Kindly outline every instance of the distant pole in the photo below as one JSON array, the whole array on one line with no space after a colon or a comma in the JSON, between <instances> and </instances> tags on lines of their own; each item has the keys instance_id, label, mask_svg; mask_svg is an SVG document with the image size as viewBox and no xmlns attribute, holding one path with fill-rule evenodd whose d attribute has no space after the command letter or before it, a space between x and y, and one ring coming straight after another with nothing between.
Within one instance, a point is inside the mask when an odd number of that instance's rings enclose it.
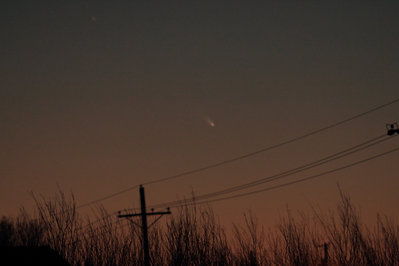
<instances>
[{"instance_id":1,"label":"distant pole","mask_svg":"<svg viewBox=\"0 0 399 266\"><path fill-rule=\"evenodd\" d=\"M328 253L328 243L324 243L324 261L323 265L328 265L329 256Z\"/></svg>"},{"instance_id":2,"label":"distant pole","mask_svg":"<svg viewBox=\"0 0 399 266\"><path fill-rule=\"evenodd\" d=\"M149 266L150 264L149 249L148 236L147 217L146 208L145 197L144 188L141 184L139 189L140 193L141 210L142 224L143 245L144 255L144 264L145 266Z\"/></svg>"},{"instance_id":3,"label":"distant pole","mask_svg":"<svg viewBox=\"0 0 399 266\"><path fill-rule=\"evenodd\" d=\"M158 218L150 224L150 227L156 222L164 215L167 214L171 214L171 212L169 208L168 207L166 212L156 212L152 211L148 213L146 210L146 206L144 188L141 184L139 190L140 197L141 213L125 214L118 214L118 218L128 218L132 217L141 216L142 239L143 237L142 243L144 259L144 265L146 266L150 266L149 244L148 237L148 230L149 226L147 224L147 216L158 216Z\"/></svg>"}]
</instances>

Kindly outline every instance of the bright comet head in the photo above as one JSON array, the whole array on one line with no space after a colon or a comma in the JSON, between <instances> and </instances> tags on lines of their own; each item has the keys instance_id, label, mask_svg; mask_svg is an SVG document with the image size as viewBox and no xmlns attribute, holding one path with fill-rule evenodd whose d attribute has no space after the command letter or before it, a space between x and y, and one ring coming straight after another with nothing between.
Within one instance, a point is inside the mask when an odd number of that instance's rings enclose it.
<instances>
[{"instance_id":1,"label":"bright comet head","mask_svg":"<svg viewBox=\"0 0 399 266\"><path fill-rule=\"evenodd\" d=\"M203 115L202 120L211 127L215 127L216 125L214 121L210 118L208 116L204 116Z\"/></svg>"}]
</instances>

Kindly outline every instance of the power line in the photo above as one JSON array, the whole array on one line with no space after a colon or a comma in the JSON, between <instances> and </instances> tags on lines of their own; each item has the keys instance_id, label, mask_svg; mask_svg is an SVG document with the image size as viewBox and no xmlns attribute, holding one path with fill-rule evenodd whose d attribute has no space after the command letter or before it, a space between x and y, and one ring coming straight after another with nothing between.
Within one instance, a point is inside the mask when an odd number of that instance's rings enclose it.
<instances>
[{"instance_id":1,"label":"power line","mask_svg":"<svg viewBox=\"0 0 399 266\"><path fill-rule=\"evenodd\" d=\"M396 136L391 137L387 137L384 135L380 135L380 136L373 138L361 143L333 154L327 156L315 161L300 166L277 174L256 180L251 182L217 191L197 196L192 200L178 200L160 204L151 205L147 208L161 208L167 206L173 207L177 207L188 204L193 203L197 203L197 200L202 200L241 190L262 184L266 183L298 173L344 157L360 151L391 139ZM114 212L89 223L77 229L80 231L96 223L100 222L109 217L121 213L119 212ZM136 210L138 208L131 208L129 209L125 209L124 211ZM384 137L381 141L382 137Z\"/></svg>"},{"instance_id":2,"label":"power line","mask_svg":"<svg viewBox=\"0 0 399 266\"><path fill-rule=\"evenodd\" d=\"M341 158L345 157L352 154L368 148L393 138L391 137L387 137L384 135L379 136L341 151L327 156L321 159L300 166L283 172L262 178L243 184L224 189L209 193L204 194L197 196L192 200L181 200L171 201L166 203L158 204L149 207L156 208L161 208L161 207L178 205L181 203L186 203L189 201L200 200L215 197L221 195L230 193L248 188L273 181L305 171ZM383 140L377 140L383 137L385 137Z\"/></svg>"},{"instance_id":3,"label":"power line","mask_svg":"<svg viewBox=\"0 0 399 266\"><path fill-rule=\"evenodd\" d=\"M103 201L125 193L139 187L139 185L135 185L133 186L132 186L123 190L121 190L112 194L108 195L98 199L85 203L76 207L79 208L77 209L89 206L93 204L95 204Z\"/></svg>"},{"instance_id":4,"label":"power line","mask_svg":"<svg viewBox=\"0 0 399 266\"><path fill-rule=\"evenodd\" d=\"M345 165L341 167L310 176L292 181L283 184L277 185L270 187L249 192L239 194L215 199L202 201L198 202L190 202L186 204L177 205L175 206L171 206L171 208L175 208L179 207L200 204L206 204L214 202L232 199L242 197L248 196L254 194L281 188L287 186L303 182L336 172L361 164L395 152L399 151L399 147L396 148L373 156L372 156L362 160L357 161L353 163Z\"/></svg>"},{"instance_id":5,"label":"power line","mask_svg":"<svg viewBox=\"0 0 399 266\"><path fill-rule=\"evenodd\" d=\"M269 182L301 172L341 158L370 147L393 138L394 137L388 137L384 134L361 143L346 149L333 154L327 156L321 159L306 164L274 175L259 179L251 182L217 191L201 195L195 197L195 200L202 200L248 188L254 186L262 184ZM152 205L148 208L161 208L167 206L177 206L181 204L188 204L186 203L194 200L177 200L165 203ZM90 226L102 221L107 218L115 215L120 213L118 212L114 212L99 218L97 220L91 221L87 224L78 228L79 232L83 230ZM123 211L135 210L138 208L130 208ZM387 137L381 140L382 137Z\"/></svg>"},{"instance_id":6,"label":"power line","mask_svg":"<svg viewBox=\"0 0 399 266\"><path fill-rule=\"evenodd\" d=\"M103 229L108 229L113 230L119 227L124 228L129 223L124 223L124 221L119 221L121 220L117 219L113 221L112 221L107 224L103 225L98 226L100 227L90 228L92 229L88 231L84 231L82 230L91 225L94 223L90 223L85 226L78 228L77 231L83 236L84 234L83 240L80 238L76 240L71 242L70 244L75 245L79 242L87 241L87 239L91 238L95 235L98 235L103 233L106 232L108 233L109 231ZM104 220L106 217L110 217L105 215Z\"/></svg>"},{"instance_id":7,"label":"power line","mask_svg":"<svg viewBox=\"0 0 399 266\"><path fill-rule=\"evenodd\" d=\"M236 198L248 196L259 193L276 189L283 188L283 187L303 182L336 172L341 171L345 169L353 167L357 165L362 164L389 154L399 151L399 147L387 151L358 161L357 161L337 168L317 174L289 182L282 184L258 190L220 198L209 200L204 201L187 203L175 206L172 206L172 208L176 208L184 206L194 205L199 204L199 205L206 204L219 201L227 200ZM99 227L94 229L94 231L98 231L105 227L111 226L116 224L117 228L123 226L124 228L127 224L118 223L118 219L110 224Z\"/></svg>"},{"instance_id":8,"label":"power line","mask_svg":"<svg viewBox=\"0 0 399 266\"><path fill-rule=\"evenodd\" d=\"M156 179L141 184L148 185L163 182L185 176L205 171L214 168L250 157L294 142L330 129L351 121L396 103L399 102L399 98L396 99L363 112L340 121L318 129L310 132L270 146L248 153L235 157L205 166L186 171L176 174ZM130 187L100 198L78 206L77 208L81 208L103 201L125 193L139 187L139 185L135 185Z\"/></svg>"},{"instance_id":9,"label":"power line","mask_svg":"<svg viewBox=\"0 0 399 266\"><path fill-rule=\"evenodd\" d=\"M113 217L117 215L119 213L117 212L112 212L114 213L110 213L97 219L93 221L90 221L86 224L81 226L76 230L81 231L82 231L87 228L96 224L97 223L101 222L110 217Z\"/></svg>"},{"instance_id":10,"label":"power line","mask_svg":"<svg viewBox=\"0 0 399 266\"><path fill-rule=\"evenodd\" d=\"M285 183L257 190L230 196L209 200L187 202L183 202L183 204L172 206L170 208L176 208L184 206L208 204L209 203L243 197L252 195L267 191L273 190L285 187L291 185L303 182L336 172L342 171L342 170L353 167L357 165L362 164L381 157L395 152L399 151L399 147L387 151L355 162L354 162L334 169L310 176L292 181ZM98 228L93 229L97 231L105 227L109 226L109 225L105 225ZM110 225L117 224L117 226L122 226L116 221L110 223ZM109 217L109 215L105 217Z\"/></svg>"},{"instance_id":11,"label":"power line","mask_svg":"<svg viewBox=\"0 0 399 266\"><path fill-rule=\"evenodd\" d=\"M251 182L217 191L201 195L195 197L195 200L201 200L213 197L218 196L240 190L260 184L273 181L277 179L289 176L321 165L354 153L385 141L393 138L392 137L388 137L384 134L383 134L351 147L309 163L300 166L277 174L256 180ZM160 204L150 205L149 208L160 208L178 205L182 203L187 203L187 200L176 200L165 203ZM105 218L102 217L90 223L93 224L101 221ZM139 208L129 208L122 211L129 211L136 210ZM114 212L104 217L106 218L113 215L115 215L119 212ZM80 229L83 229L91 224L88 224ZM385 139L378 140L382 138Z\"/></svg>"}]
</instances>

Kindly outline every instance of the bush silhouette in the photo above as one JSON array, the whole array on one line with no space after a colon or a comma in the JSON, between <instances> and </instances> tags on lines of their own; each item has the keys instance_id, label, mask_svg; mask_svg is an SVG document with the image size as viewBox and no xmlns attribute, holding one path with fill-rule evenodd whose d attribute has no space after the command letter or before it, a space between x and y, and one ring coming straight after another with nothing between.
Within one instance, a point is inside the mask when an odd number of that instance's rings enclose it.
<instances>
[{"instance_id":1,"label":"bush silhouette","mask_svg":"<svg viewBox=\"0 0 399 266\"><path fill-rule=\"evenodd\" d=\"M281 219L277 227L266 230L259 224L255 215L250 212L244 214L244 225L234 225L230 239L223 227L218 221L210 207L184 206L177 210L169 217L151 227L149 231L151 265L399 265L399 225L389 218L379 215L373 228L366 227L361 221L358 210L354 206L349 196L340 191L341 198L335 211L326 215L314 210L311 214L300 213L294 217L289 210ZM36 215L30 216L23 208L17 218L2 217L0 224L0 247L30 246L35 247L48 247L55 251L72 265L143 265L143 260L140 228L135 223L125 220L117 219L115 215L111 215L102 207L96 208L96 217L91 219L80 216L76 209L76 204L73 195L66 195L60 190L56 196L50 199L34 197L36 204Z\"/></svg>"}]
</instances>

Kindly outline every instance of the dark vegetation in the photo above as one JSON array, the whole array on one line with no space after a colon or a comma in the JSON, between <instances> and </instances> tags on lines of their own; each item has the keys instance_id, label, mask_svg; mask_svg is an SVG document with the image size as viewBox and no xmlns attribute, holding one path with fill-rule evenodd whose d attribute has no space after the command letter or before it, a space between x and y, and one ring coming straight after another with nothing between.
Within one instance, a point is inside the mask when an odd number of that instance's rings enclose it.
<instances>
[{"instance_id":1,"label":"dark vegetation","mask_svg":"<svg viewBox=\"0 0 399 266\"><path fill-rule=\"evenodd\" d=\"M250 212L244 215L244 225L234 225L233 230L228 236L209 207L190 206L182 207L169 217L151 227L149 233L151 264L156 265L399 265L399 225L386 217L377 216L376 224L371 228L367 227L361 222L358 211L351 202L349 197L341 192L341 199L335 211L326 215L314 210L311 216L302 213L293 217L288 211L276 228L265 230L257 221L256 217ZM37 208L35 216L30 216L23 208L17 218L3 217L0 222L0 247L22 246L26 247L47 246L54 250L72 265L141 265L143 260L141 245L141 232L138 226L125 220L117 220L114 215L110 215L101 207L96 210L97 216L94 222L77 214L75 199L61 192L53 199L35 198Z\"/></svg>"}]
</instances>

